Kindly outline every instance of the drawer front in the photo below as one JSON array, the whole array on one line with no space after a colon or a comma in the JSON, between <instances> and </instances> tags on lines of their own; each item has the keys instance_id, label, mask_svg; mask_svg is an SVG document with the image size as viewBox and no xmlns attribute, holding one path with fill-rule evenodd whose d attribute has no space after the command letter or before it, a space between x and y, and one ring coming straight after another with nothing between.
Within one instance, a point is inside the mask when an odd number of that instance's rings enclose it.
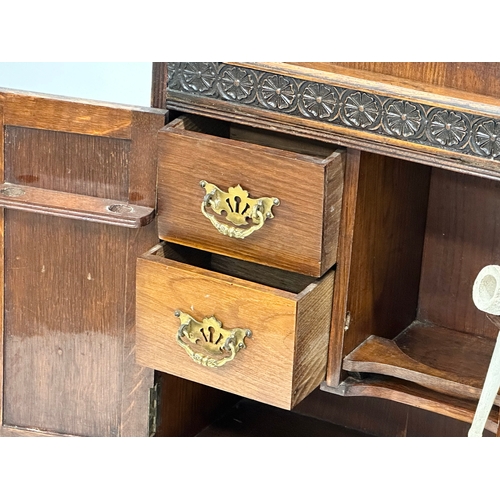
<instances>
[{"instance_id":1,"label":"drawer front","mask_svg":"<svg viewBox=\"0 0 500 500\"><path fill-rule=\"evenodd\" d=\"M162 239L249 261L313 276L321 276L335 263L343 186L344 156L342 149L322 158L183 129L178 126L180 122L174 122L159 133L158 211L159 235Z\"/></svg>"},{"instance_id":2,"label":"drawer front","mask_svg":"<svg viewBox=\"0 0 500 500\"><path fill-rule=\"evenodd\" d=\"M175 261L152 253L139 259L137 269L137 339L136 358L138 363L151 368L282 408L290 409L321 383L325 375L333 289L333 270L298 293L292 293ZM223 345L231 332L236 338L235 344L245 344L246 348L217 351L213 345ZM199 340L195 345L188 338L197 335ZM249 329L252 336L245 335Z\"/></svg>"}]
</instances>

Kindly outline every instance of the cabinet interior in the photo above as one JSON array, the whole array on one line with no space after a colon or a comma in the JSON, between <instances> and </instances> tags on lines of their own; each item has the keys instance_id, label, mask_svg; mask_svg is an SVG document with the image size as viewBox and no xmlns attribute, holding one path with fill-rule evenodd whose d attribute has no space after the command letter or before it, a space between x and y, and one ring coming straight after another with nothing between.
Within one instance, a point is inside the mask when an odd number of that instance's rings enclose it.
<instances>
[{"instance_id":1,"label":"cabinet interior","mask_svg":"<svg viewBox=\"0 0 500 500\"><path fill-rule=\"evenodd\" d=\"M343 339L343 370L362 379L368 374L388 376L394 389L394 379L401 380L401 390L409 382L449 396L472 400L478 400L498 331L472 301L472 287L477 274L485 265L499 263L500 223L494 215L500 211L500 185L497 181L366 153L361 155L347 304L349 323Z\"/></svg>"}]
</instances>

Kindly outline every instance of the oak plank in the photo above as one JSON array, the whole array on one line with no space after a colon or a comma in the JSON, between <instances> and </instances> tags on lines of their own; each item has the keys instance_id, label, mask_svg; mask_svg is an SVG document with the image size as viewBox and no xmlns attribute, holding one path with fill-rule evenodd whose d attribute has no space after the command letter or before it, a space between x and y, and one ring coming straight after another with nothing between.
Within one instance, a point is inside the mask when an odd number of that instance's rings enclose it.
<instances>
[{"instance_id":1,"label":"oak plank","mask_svg":"<svg viewBox=\"0 0 500 500\"><path fill-rule=\"evenodd\" d=\"M157 241L157 229L156 220L154 222L143 228L128 231L124 247L119 250L125 254L125 268L121 270L125 276L126 284L124 289L123 326L122 367L120 384L121 398L119 436L149 436L149 389L154 386L154 370L140 365L136 361L136 258Z\"/></svg>"},{"instance_id":2,"label":"oak plank","mask_svg":"<svg viewBox=\"0 0 500 500\"><path fill-rule=\"evenodd\" d=\"M5 102L5 121L6 125L75 133L105 137L110 137L124 139L130 139L131 133L131 110L112 106L106 106L80 102L74 99L58 99L53 96L43 96L35 94L18 92L8 93L0 91L0 101Z\"/></svg>"},{"instance_id":3,"label":"oak plank","mask_svg":"<svg viewBox=\"0 0 500 500\"><path fill-rule=\"evenodd\" d=\"M293 62L292 65L333 73L339 73L350 76L367 79L373 79L389 83L396 83L413 88L428 89L432 87L434 92L438 91L437 87L442 88L441 93L448 92L452 89L462 92L466 92L500 98L500 83L498 77L500 70L500 63L492 62Z\"/></svg>"},{"instance_id":4,"label":"oak plank","mask_svg":"<svg viewBox=\"0 0 500 500\"><path fill-rule=\"evenodd\" d=\"M476 308L472 299L472 286L477 275L484 266L499 263L500 230L500 183L456 173L447 172L436 169L432 172L426 233L423 254L418 319L431 322L451 329L496 339L499 330L487 318L486 314Z\"/></svg>"},{"instance_id":5,"label":"oak plank","mask_svg":"<svg viewBox=\"0 0 500 500\"><path fill-rule=\"evenodd\" d=\"M346 151L346 160L344 184L339 234L339 245L337 255L338 264L336 268L335 283L335 292L333 296L331 332L328 353L328 364L326 378L328 385L335 386L339 384L341 373L343 353L344 335L347 317L347 301L349 290L349 280L351 269L353 237L356 218L356 212L361 152L350 148Z\"/></svg>"},{"instance_id":6,"label":"oak plank","mask_svg":"<svg viewBox=\"0 0 500 500\"><path fill-rule=\"evenodd\" d=\"M132 112L132 130L131 141L130 164L128 174L128 188L127 199L129 203L156 208L156 185L158 153L158 132L164 124L165 119L165 115L161 114L149 114L138 112Z\"/></svg>"},{"instance_id":7,"label":"oak plank","mask_svg":"<svg viewBox=\"0 0 500 500\"><path fill-rule=\"evenodd\" d=\"M333 295L335 271L330 271L317 285L313 293L306 294L299 298L297 306L297 316L295 348L295 354L293 366L293 397L291 407L295 406L314 390L326 377L327 354L331 319L331 307Z\"/></svg>"},{"instance_id":8,"label":"oak plank","mask_svg":"<svg viewBox=\"0 0 500 500\"><path fill-rule=\"evenodd\" d=\"M5 282L4 401L4 424L28 429L35 428L45 431L88 436L118 436L120 415L119 409L122 337L125 254L120 250L126 242L124 230L119 227L48 216L13 210L6 212Z\"/></svg>"},{"instance_id":9,"label":"oak plank","mask_svg":"<svg viewBox=\"0 0 500 500\"><path fill-rule=\"evenodd\" d=\"M77 194L127 201L127 187L131 145L129 140L69 133L52 130L41 130L8 126L6 130L6 181L16 184L28 184L36 187Z\"/></svg>"}]
</instances>

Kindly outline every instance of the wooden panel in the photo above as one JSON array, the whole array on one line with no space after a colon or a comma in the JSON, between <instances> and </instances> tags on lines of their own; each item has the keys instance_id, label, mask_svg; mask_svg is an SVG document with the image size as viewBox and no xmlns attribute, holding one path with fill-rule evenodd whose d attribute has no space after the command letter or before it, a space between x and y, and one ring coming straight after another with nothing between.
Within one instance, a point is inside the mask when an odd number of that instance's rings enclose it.
<instances>
[{"instance_id":1,"label":"wooden panel","mask_svg":"<svg viewBox=\"0 0 500 500\"><path fill-rule=\"evenodd\" d=\"M312 284L298 295L192 266L153 255L139 259L137 281L137 359L139 363L184 378L285 408L291 407L295 393L302 398L323 376L330 316L331 292L333 277L327 273L322 284ZM252 330L252 337L246 340L247 348L238 352L234 360L217 369L213 369L197 365L175 341L180 324L174 313L177 309L187 312L199 321L212 315L222 322L224 328L243 328ZM296 387L293 379L294 363L310 364L307 366L297 366ZM312 328L313 323L312 336L310 331L297 333L297 326ZM309 347L311 352L303 352L297 340L305 341L305 351ZM309 317L296 317L298 312ZM309 299L314 306L307 309ZM323 351L317 346L323 344Z\"/></svg>"},{"instance_id":2,"label":"wooden panel","mask_svg":"<svg viewBox=\"0 0 500 500\"><path fill-rule=\"evenodd\" d=\"M36 187L123 201L127 201L128 187L128 175L130 148L130 141L105 137L99 137L46 130L39 130L8 126L6 130L6 171L5 178L7 182L29 185Z\"/></svg>"},{"instance_id":3,"label":"wooden panel","mask_svg":"<svg viewBox=\"0 0 500 500\"><path fill-rule=\"evenodd\" d=\"M333 298L333 309L330 339L328 353L328 360L326 380L329 385L336 386L340 381L343 353L344 336L347 316L347 302L351 267L352 247L355 223L356 203L358 190L361 152L349 148L346 155L345 178L339 234L339 242L335 280L335 292Z\"/></svg>"},{"instance_id":4,"label":"wooden panel","mask_svg":"<svg viewBox=\"0 0 500 500\"><path fill-rule=\"evenodd\" d=\"M140 205L147 207L156 207L156 186L158 151L158 132L165 122L165 116L163 115L134 112L132 115L132 129L130 162L132 166L128 175L128 188L127 199L129 203Z\"/></svg>"},{"instance_id":5,"label":"wooden panel","mask_svg":"<svg viewBox=\"0 0 500 500\"><path fill-rule=\"evenodd\" d=\"M343 155L335 153L328 159L320 159L294 153L172 128L160 133L158 188L159 233L162 239L293 271L318 276L332 264L336 255L336 244L343 178ZM266 220L262 228L244 239L230 238L219 233L203 215L200 208L205 192L198 184L202 180L212 183L225 191L230 187L240 185L250 192L251 198L276 197L280 199L280 205L273 208L274 218ZM323 212L330 221L326 222L324 227L333 234L324 236L329 245L327 258L323 246ZM325 198L325 180L328 174L327 187L334 191Z\"/></svg>"},{"instance_id":6,"label":"wooden panel","mask_svg":"<svg viewBox=\"0 0 500 500\"><path fill-rule=\"evenodd\" d=\"M156 219L150 225L139 230L129 230L126 246L120 250L126 254L126 279L124 320L123 359L123 369L121 381L121 413L120 436L148 436L149 389L154 384L154 371L136 363L136 334L135 330L136 318L136 258L150 248L159 239ZM157 136L157 132L165 120L163 115L134 112L133 116L129 179L128 190L128 201L146 207L156 207Z\"/></svg>"},{"instance_id":7,"label":"wooden panel","mask_svg":"<svg viewBox=\"0 0 500 500\"><path fill-rule=\"evenodd\" d=\"M337 258L339 234L340 222L342 207L342 199L344 186L345 154L343 157L343 168L339 168L337 164L333 162L327 165L325 174L324 187L323 227L322 258L320 275L322 275L337 262Z\"/></svg>"},{"instance_id":8,"label":"wooden panel","mask_svg":"<svg viewBox=\"0 0 500 500\"><path fill-rule=\"evenodd\" d=\"M160 391L159 421L156 434L157 437L185 437L194 436L218 418L241 398L238 396L164 373L156 372L156 380L159 385Z\"/></svg>"},{"instance_id":9,"label":"wooden panel","mask_svg":"<svg viewBox=\"0 0 500 500\"><path fill-rule=\"evenodd\" d=\"M4 385L4 421L5 425L78 435L103 436L119 435L120 374L123 368L121 353L125 279L126 254L118 250L127 242L121 228L13 211L9 211L6 216L5 271L5 287L7 292L5 300ZM92 242L92 253L88 249L88 243Z\"/></svg>"},{"instance_id":10,"label":"wooden panel","mask_svg":"<svg viewBox=\"0 0 500 500\"><path fill-rule=\"evenodd\" d=\"M55 98L51 96L44 96L26 92L0 92L0 100L5 106L5 123L8 125L60 131L91 135L129 139L131 134L131 120L130 107L116 105L107 106L103 103L71 99Z\"/></svg>"},{"instance_id":11,"label":"wooden panel","mask_svg":"<svg viewBox=\"0 0 500 500\"><path fill-rule=\"evenodd\" d=\"M166 96L167 74L167 66L165 63L157 62L153 62L152 71L152 82L151 105L157 108L166 108Z\"/></svg>"},{"instance_id":12,"label":"wooden panel","mask_svg":"<svg viewBox=\"0 0 500 500\"><path fill-rule=\"evenodd\" d=\"M8 298L5 311L4 364L1 373L5 375L2 435L45 435L144 436L148 434L149 387L153 385L153 371L135 364L135 258L157 242L157 229L154 223L143 229L136 230L36 214L7 209L6 233L8 242L5 284ZM58 191L57 196L67 198L112 195L114 200L143 207L154 207L156 170L156 133L164 122L164 113L117 106L115 110L89 103L79 103L28 96L26 106L21 105L23 95L1 94L3 104L10 107L7 147L9 179L29 184L28 189L45 189ZM24 123L23 118L36 105L38 112ZM125 134L120 123L127 122Z\"/></svg>"},{"instance_id":13,"label":"wooden panel","mask_svg":"<svg viewBox=\"0 0 500 500\"><path fill-rule=\"evenodd\" d=\"M441 325L454 330L472 333L496 340L498 330L474 304L472 300L472 285L479 271L488 264L496 264L500 262L500 219L497 215L500 211L500 183L435 169L432 175L427 225L422 267L422 278L420 286L419 319Z\"/></svg>"},{"instance_id":14,"label":"wooden panel","mask_svg":"<svg viewBox=\"0 0 500 500\"><path fill-rule=\"evenodd\" d=\"M418 82L429 85L447 87L455 89L500 98L500 64L493 62L381 62L299 62L294 64L298 66L330 72L342 72L353 75L362 76L377 80L404 79L410 82Z\"/></svg>"},{"instance_id":15,"label":"wooden panel","mask_svg":"<svg viewBox=\"0 0 500 500\"><path fill-rule=\"evenodd\" d=\"M301 298L298 303L297 318L293 380L293 393L292 408L320 385L326 376L327 355L331 317L331 307L333 295L334 274L333 270L325 276L317 286L315 293L310 293Z\"/></svg>"},{"instance_id":16,"label":"wooden panel","mask_svg":"<svg viewBox=\"0 0 500 500\"><path fill-rule=\"evenodd\" d=\"M424 166L366 153L360 156L360 167L350 261L343 255L345 265L349 266L348 295L346 309L334 309L333 318L339 317L334 326L331 354L339 357L330 359L330 371L329 384L336 385L339 381L341 359L372 334L390 338L396 336L414 320L417 312L418 291L427 207L430 168ZM348 311L350 318L348 329L344 332L344 320ZM342 353L338 347L343 335ZM339 302L335 304L338 308L344 306Z\"/></svg>"},{"instance_id":17,"label":"wooden panel","mask_svg":"<svg viewBox=\"0 0 500 500\"><path fill-rule=\"evenodd\" d=\"M135 281L137 256L144 252L152 243L157 241L157 230L156 221L148 226L139 230L129 230L125 244L117 250L124 253L126 260L125 268L120 271L125 275L126 287L123 292L124 310L122 321L123 326L122 367L120 384L121 394L121 407L120 436L149 436L149 430L149 389L154 385L154 371L136 363L136 336L135 327L136 319Z\"/></svg>"}]
</instances>

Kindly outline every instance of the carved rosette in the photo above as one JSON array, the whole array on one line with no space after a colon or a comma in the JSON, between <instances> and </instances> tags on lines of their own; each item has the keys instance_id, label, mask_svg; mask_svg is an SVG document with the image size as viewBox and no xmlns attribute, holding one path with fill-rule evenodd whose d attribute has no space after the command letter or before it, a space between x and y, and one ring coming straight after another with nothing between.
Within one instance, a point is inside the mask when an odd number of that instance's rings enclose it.
<instances>
[{"instance_id":1,"label":"carved rosette","mask_svg":"<svg viewBox=\"0 0 500 500\"><path fill-rule=\"evenodd\" d=\"M318 83L309 83L302 86L299 101L299 107L301 112L306 116L310 116L322 119L332 120L336 118L339 108L339 96L337 90L333 87Z\"/></svg>"},{"instance_id":2,"label":"carved rosette","mask_svg":"<svg viewBox=\"0 0 500 500\"><path fill-rule=\"evenodd\" d=\"M426 132L430 141L447 147L458 146L468 136L468 120L462 113L439 109L441 110L434 110L429 116L429 121Z\"/></svg>"},{"instance_id":3,"label":"carved rosette","mask_svg":"<svg viewBox=\"0 0 500 500\"><path fill-rule=\"evenodd\" d=\"M398 137L407 138L417 136L424 122L424 111L421 106L407 101L396 101L392 100L385 103L384 108L383 126L387 133Z\"/></svg>"},{"instance_id":4,"label":"carved rosette","mask_svg":"<svg viewBox=\"0 0 500 500\"><path fill-rule=\"evenodd\" d=\"M258 90L258 98L260 103L265 107L269 109L285 111L290 111L295 108L298 91L297 86L294 81L290 78L285 77L281 75L271 75L265 74L261 80Z\"/></svg>"},{"instance_id":5,"label":"carved rosette","mask_svg":"<svg viewBox=\"0 0 500 500\"><path fill-rule=\"evenodd\" d=\"M399 99L330 84L315 82L228 64L195 62L191 63L168 63L167 94L171 100L176 93L198 96L204 96L254 108L293 115L315 121L327 122L348 129L356 129L413 143L431 146L442 150L453 151L496 160L500 159L500 111L498 118L443 108L404 99Z\"/></svg>"},{"instance_id":6,"label":"carved rosette","mask_svg":"<svg viewBox=\"0 0 500 500\"><path fill-rule=\"evenodd\" d=\"M494 158L500 155L500 122L490 119L484 119L475 125L472 135L472 144L474 149L479 155Z\"/></svg>"},{"instance_id":7,"label":"carved rosette","mask_svg":"<svg viewBox=\"0 0 500 500\"><path fill-rule=\"evenodd\" d=\"M363 92L354 91L356 92L346 92L343 97L342 101L343 105L343 112L342 117L345 123L361 128L366 128L371 129L376 127L379 123L381 115L381 106L376 96Z\"/></svg>"},{"instance_id":8,"label":"carved rosette","mask_svg":"<svg viewBox=\"0 0 500 500\"><path fill-rule=\"evenodd\" d=\"M217 84L219 90L224 99L237 101L243 103L247 103L253 101L256 95L256 84L257 78L254 72L245 68L227 67L222 69L219 76L219 80Z\"/></svg>"},{"instance_id":9,"label":"carved rosette","mask_svg":"<svg viewBox=\"0 0 500 500\"><path fill-rule=\"evenodd\" d=\"M188 91L195 91L200 93L209 95L214 93L215 89L215 84L217 77L217 69L214 63L196 62L191 63L183 63L180 67L180 81L183 88Z\"/></svg>"}]
</instances>

